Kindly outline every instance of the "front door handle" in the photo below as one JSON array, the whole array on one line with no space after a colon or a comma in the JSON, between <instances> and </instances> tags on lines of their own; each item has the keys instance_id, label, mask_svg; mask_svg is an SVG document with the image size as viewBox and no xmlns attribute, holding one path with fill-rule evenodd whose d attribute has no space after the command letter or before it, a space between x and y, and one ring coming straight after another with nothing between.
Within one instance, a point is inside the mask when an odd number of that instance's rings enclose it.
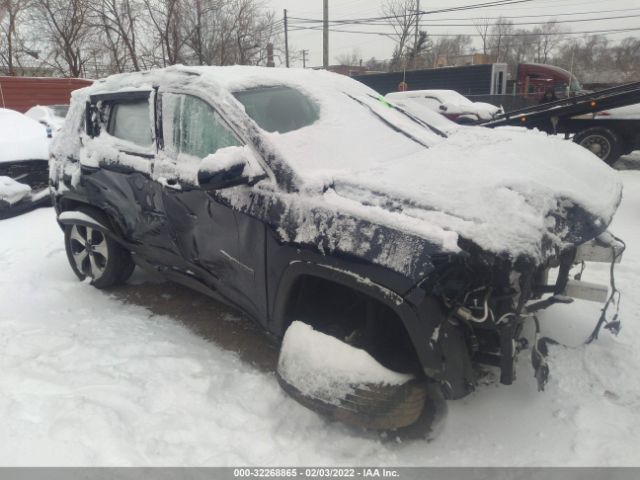
<instances>
[{"instance_id":1,"label":"front door handle","mask_svg":"<svg viewBox=\"0 0 640 480\"><path fill-rule=\"evenodd\" d=\"M177 179L170 178L165 180L165 185L169 188L173 189L180 190L182 189L181 185L177 180Z\"/></svg>"}]
</instances>

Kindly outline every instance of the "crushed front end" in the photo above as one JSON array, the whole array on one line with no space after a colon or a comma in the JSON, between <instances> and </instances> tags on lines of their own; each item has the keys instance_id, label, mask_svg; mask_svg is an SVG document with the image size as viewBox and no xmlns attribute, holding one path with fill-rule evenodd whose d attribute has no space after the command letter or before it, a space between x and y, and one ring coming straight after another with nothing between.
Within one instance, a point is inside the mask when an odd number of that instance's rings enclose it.
<instances>
[{"instance_id":1,"label":"crushed front end","mask_svg":"<svg viewBox=\"0 0 640 480\"><path fill-rule=\"evenodd\" d=\"M439 379L448 398L462 398L474 389L478 379L478 363L500 368L500 383L512 384L516 377L516 359L522 350L530 350L533 369L539 390L543 390L548 378L549 369L545 359L547 344L554 341L540 336L540 329L536 313L557 303L571 303L576 298L604 303L605 307L594 331L587 341L594 340L603 325L616 334L621 325L615 314L610 322L607 318L607 308L618 299L613 278L615 264L620 261L624 248L624 242L605 231L593 239L580 245L565 244L564 248L541 263L527 258L520 258L514 261L509 258L485 252L472 242L462 241L463 255L445 255L433 258L435 270L419 287L436 301L442 314L428 344L442 363L442 369L424 369L427 376ZM580 280L586 262L605 262L610 264L611 286L593 284ZM527 321L534 322L536 334L532 342L526 338L522 330ZM557 268L557 277L551 283L549 272ZM578 267L576 274L571 275L572 267Z\"/></svg>"}]
</instances>

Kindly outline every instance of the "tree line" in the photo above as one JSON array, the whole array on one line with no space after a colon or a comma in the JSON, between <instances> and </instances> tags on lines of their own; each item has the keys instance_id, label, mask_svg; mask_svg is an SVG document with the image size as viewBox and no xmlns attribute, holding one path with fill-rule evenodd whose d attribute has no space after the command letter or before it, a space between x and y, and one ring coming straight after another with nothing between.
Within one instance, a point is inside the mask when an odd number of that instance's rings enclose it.
<instances>
[{"instance_id":1,"label":"tree line","mask_svg":"<svg viewBox=\"0 0 640 480\"><path fill-rule=\"evenodd\" d=\"M391 58L383 61L373 58L361 61L357 52L337 57L339 63L347 62L352 65L362 64L373 70L386 71L436 67L439 56L453 57L479 53L490 56L493 61L507 63L511 69L515 69L517 64L529 62L553 64L574 72L576 76L586 82L620 83L640 79L640 37L628 37L616 42L609 40L605 34L587 34L576 37L560 22L552 20L530 28L521 28L509 18L501 17L496 19L478 18L473 20L476 41L469 35L455 35L433 36L425 29L420 28L415 15L417 4L416 0L387 0L383 3L381 12L392 33L388 36L393 39L395 47Z\"/></svg>"},{"instance_id":2,"label":"tree line","mask_svg":"<svg viewBox=\"0 0 640 480\"><path fill-rule=\"evenodd\" d=\"M126 71L135 71L181 63L192 65L262 65L267 63L267 44L274 43L278 55L282 28L274 18L274 12L263 8L259 0L0 0L0 73L7 75L37 74L76 77L98 77Z\"/></svg>"}]
</instances>

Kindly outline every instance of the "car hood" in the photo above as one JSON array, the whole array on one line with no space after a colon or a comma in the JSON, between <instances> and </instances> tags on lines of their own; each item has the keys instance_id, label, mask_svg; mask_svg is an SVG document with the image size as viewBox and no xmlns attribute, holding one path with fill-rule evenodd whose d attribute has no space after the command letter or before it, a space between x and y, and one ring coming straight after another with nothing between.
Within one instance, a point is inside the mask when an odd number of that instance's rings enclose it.
<instances>
[{"instance_id":1,"label":"car hood","mask_svg":"<svg viewBox=\"0 0 640 480\"><path fill-rule=\"evenodd\" d=\"M471 241L486 251L516 257L525 255L540 261L569 243L580 243L594 237L609 224L621 199L622 187L615 171L588 151L570 142L519 128L487 129L479 127L466 127L458 130L446 140L421 152L389 161L371 164L367 169L334 175L333 190L327 197L332 204L353 209L379 223L393 224L440 244L444 250L456 250L460 237Z\"/></svg>"}]
</instances>

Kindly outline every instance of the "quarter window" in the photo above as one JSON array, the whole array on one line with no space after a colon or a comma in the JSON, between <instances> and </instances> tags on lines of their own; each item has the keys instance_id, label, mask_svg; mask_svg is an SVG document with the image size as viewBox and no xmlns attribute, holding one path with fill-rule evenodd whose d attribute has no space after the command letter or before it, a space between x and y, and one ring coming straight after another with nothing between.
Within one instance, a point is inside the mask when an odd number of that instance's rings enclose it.
<instances>
[{"instance_id":1,"label":"quarter window","mask_svg":"<svg viewBox=\"0 0 640 480\"><path fill-rule=\"evenodd\" d=\"M108 131L113 136L131 142L140 146L147 147L151 146L153 141L150 116L149 104L147 100L140 100L140 101L121 103L116 103L112 106Z\"/></svg>"}]
</instances>

